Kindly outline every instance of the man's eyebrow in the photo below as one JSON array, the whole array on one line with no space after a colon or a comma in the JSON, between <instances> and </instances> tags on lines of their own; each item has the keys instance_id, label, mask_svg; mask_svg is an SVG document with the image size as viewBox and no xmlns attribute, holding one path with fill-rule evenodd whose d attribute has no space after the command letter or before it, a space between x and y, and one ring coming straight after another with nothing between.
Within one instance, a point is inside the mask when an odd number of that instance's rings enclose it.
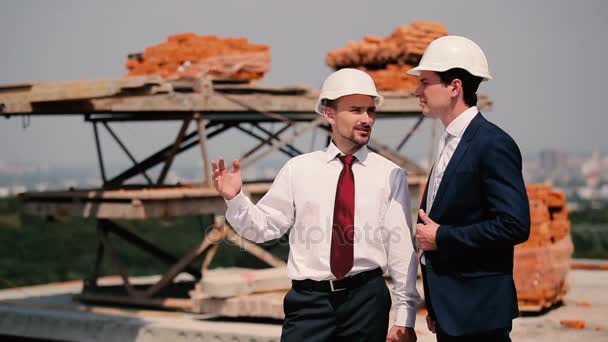
<instances>
[{"instance_id":1,"label":"man's eyebrow","mask_svg":"<svg viewBox=\"0 0 608 342\"><path fill-rule=\"evenodd\" d=\"M376 108L376 106L368 106L370 107L363 105L352 105L351 108L351 110L356 109L361 109L366 108L368 110L375 110Z\"/></svg>"}]
</instances>

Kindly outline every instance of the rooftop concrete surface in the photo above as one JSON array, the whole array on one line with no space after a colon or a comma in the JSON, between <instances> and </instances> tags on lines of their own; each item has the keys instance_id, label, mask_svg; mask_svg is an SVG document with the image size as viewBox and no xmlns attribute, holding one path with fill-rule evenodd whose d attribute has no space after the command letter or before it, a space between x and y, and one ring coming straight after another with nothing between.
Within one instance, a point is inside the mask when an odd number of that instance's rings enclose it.
<instances>
[{"instance_id":1,"label":"rooftop concrete surface","mask_svg":"<svg viewBox=\"0 0 608 342\"><path fill-rule=\"evenodd\" d=\"M81 292L82 281L69 282L0 290L0 335L12 335L36 338L45 338L69 341L173 341L279 341L282 322L275 320L253 320L241 321L232 319L226 320L210 315L206 315L126 307L92 305L75 302L71 296ZM511 336L513 341L596 341L608 341L608 293L605 289L608 282L608 272L597 270L570 270L571 289L565 297L563 305L537 315L526 315L515 320ZM435 341L434 335L427 330L424 313L417 315L416 327L419 341ZM584 320L587 326L581 330L566 328L560 324L560 320ZM154 279L154 277L139 277L133 281L144 283ZM117 278L108 277L102 281L109 284L117 282Z\"/></svg>"}]
</instances>

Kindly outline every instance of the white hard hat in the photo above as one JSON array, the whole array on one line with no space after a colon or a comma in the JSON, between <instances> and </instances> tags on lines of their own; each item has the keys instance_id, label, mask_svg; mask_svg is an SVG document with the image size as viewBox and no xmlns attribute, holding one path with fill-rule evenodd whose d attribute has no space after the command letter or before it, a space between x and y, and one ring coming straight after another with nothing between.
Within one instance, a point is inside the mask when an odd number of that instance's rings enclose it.
<instances>
[{"instance_id":1,"label":"white hard hat","mask_svg":"<svg viewBox=\"0 0 608 342\"><path fill-rule=\"evenodd\" d=\"M474 42L467 38L459 36L443 36L431 42L426 49L418 66L409 70L407 73L413 75L419 75L421 71L428 71L443 72L455 68L461 68L468 71L472 75L480 77L485 81L492 79L490 74L487 60L485 55L479 46Z\"/></svg>"},{"instance_id":2,"label":"white hard hat","mask_svg":"<svg viewBox=\"0 0 608 342\"><path fill-rule=\"evenodd\" d=\"M316 105L316 112L319 114L324 115L322 99L335 100L343 96L358 94L367 95L374 97L376 107L380 107L383 101L383 96L378 94L374 81L368 74L361 70L350 68L343 68L333 73L327 77L322 86L319 98Z\"/></svg>"}]
</instances>

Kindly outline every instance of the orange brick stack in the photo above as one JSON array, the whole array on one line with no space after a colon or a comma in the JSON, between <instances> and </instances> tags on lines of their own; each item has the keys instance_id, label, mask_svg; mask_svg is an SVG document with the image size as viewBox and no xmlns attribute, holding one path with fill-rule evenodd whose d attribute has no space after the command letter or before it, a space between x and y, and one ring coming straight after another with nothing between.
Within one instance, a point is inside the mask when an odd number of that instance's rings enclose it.
<instances>
[{"instance_id":1,"label":"orange brick stack","mask_svg":"<svg viewBox=\"0 0 608 342\"><path fill-rule=\"evenodd\" d=\"M447 28L441 24L429 21L416 21L408 25L399 26L391 35L384 37L366 35L361 42L350 41L346 47L329 51L326 57L326 63L336 70L347 67L354 67L368 72L372 76L379 90L404 90L411 91L415 89L417 84L417 78L405 73L409 69L418 64L423 53L430 42L437 38L448 34Z\"/></svg>"},{"instance_id":2,"label":"orange brick stack","mask_svg":"<svg viewBox=\"0 0 608 342\"><path fill-rule=\"evenodd\" d=\"M417 77L407 74L407 71L411 69L413 66L405 64L404 65L392 64L388 64L384 69L364 70L369 73L374 80L379 90L399 90L414 91L418 85L418 81Z\"/></svg>"},{"instance_id":3,"label":"orange brick stack","mask_svg":"<svg viewBox=\"0 0 608 342\"><path fill-rule=\"evenodd\" d=\"M539 311L560 301L568 290L567 276L573 251L573 246L570 234L570 223L567 212L565 193L554 191L549 184L532 184L527 186L527 190L530 204L531 230L529 240L515 247L514 277L521 311Z\"/></svg>"},{"instance_id":4,"label":"orange brick stack","mask_svg":"<svg viewBox=\"0 0 608 342\"><path fill-rule=\"evenodd\" d=\"M270 59L270 46L250 44L247 38L222 38L211 35L202 36L192 33L182 33L169 36L166 42L147 47L144 52L129 55L126 65L128 76L151 75L159 75L166 78L174 78L189 77L198 78L205 74L210 78L217 80L250 81L262 78L269 69Z\"/></svg>"}]
</instances>

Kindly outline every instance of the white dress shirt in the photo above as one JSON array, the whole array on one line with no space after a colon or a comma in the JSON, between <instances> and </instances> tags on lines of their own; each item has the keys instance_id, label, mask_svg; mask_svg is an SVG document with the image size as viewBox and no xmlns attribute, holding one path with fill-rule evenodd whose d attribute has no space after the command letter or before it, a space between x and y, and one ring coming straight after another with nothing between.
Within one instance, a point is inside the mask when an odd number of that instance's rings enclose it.
<instances>
[{"instance_id":1,"label":"white dress shirt","mask_svg":"<svg viewBox=\"0 0 608 342\"><path fill-rule=\"evenodd\" d=\"M477 106L472 106L463 112L452 121L445 129L439 140L446 139L446 145L438 144L437 159L433 166L431 177L427 193L427 198L426 213L429 214L435 199L435 195L438 190L447 167L466 129L478 112ZM428 265L423 251L420 261L424 265Z\"/></svg>"},{"instance_id":2,"label":"white dress shirt","mask_svg":"<svg viewBox=\"0 0 608 342\"><path fill-rule=\"evenodd\" d=\"M445 171L453 155L459 144L466 129L478 112L478 108L474 106L464 111L451 122L445 129L445 131L448 135L447 142L442 152L438 150L438 160L434 168L436 168L435 173L436 186L435 191L438 189Z\"/></svg>"},{"instance_id":3,"label":"white dress shirt","mask_svg":"<svg viewBox=\"0 0 608 342\"><path fill-rule=\"evenodd\" d=\"M297 156L288 161L278 174L266 195L255 205L242 192L227 202L228 207L226 218L231 225L241 236L258 243L279 238L289 231L290 250L287 268L290 279L335 280L330 268L330 255L335 198L338 178L343 166L336 156L344 154L331 142L327 149ZM380 267L384 271L388 270L393 280L393 293L396 299L396 325L414 327L416 309L421 300L416 287L417 261L412 242L412 227L408 185L405 173L399 166L379 155L369 151L365 145L354 154L357 160L352 164L355 186L354 264L348 276Z\"/></svg>"}]
</instances>

